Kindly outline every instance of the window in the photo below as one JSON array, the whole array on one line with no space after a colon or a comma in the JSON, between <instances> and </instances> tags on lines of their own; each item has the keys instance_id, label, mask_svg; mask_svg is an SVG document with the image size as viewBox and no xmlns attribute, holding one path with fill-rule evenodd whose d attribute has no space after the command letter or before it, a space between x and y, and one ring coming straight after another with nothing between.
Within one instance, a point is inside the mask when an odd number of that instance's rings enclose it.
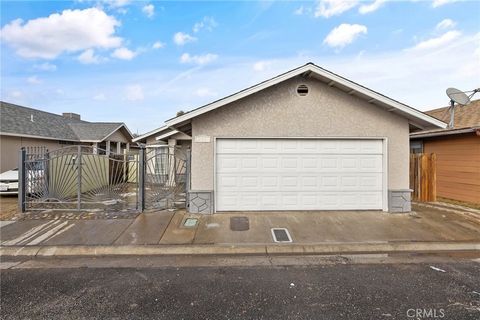
<instances>
[{"instance_id":1,"label":"window","mask_svg":"<svg viewBox=\"0 0 480 320\"><path fill-rule=\"evenodd\" d=\"M155 174L167 175L168 165L168 147L157 147L159 148L155 148Z\"/></svg>"},{"instance_id":2,"label":"window","mask_svg":"<svg viewBox=\"0 0 480 320\"><path fill-rule=\"evenodd\" d=\"M415 154L419 153L423 153L423 141L411 141L410 144L410 153L414 153Z\"/></svg>"}]
</instances>

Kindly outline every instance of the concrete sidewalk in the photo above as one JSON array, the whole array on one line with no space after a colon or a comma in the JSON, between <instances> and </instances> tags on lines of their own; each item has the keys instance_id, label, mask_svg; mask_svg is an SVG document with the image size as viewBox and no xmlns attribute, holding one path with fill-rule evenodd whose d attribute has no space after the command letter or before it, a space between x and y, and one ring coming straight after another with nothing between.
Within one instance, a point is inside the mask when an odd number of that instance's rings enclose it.
<instances>
[{"instance_id":1,"label":"concrete sidewalk","mask_svg":"<svg viewBox=\"0 0 480 320\"><path fill-rule=\"evenodd\" d=\"M295 212L250 212L226 213L211 215L192 215L182 211L171 212L165 211L144 213L133 219L101 220L23 220L4 226L0 229L1 251L3 255L48 255L57 254L70 255L74 253L94 255L111 254L173 254L232 254L243 253L248 254L299 253L315 252L319 253L346 252L363 252L371 250L375 252L389 252L397 250L464 250L468 251L479 250L480 238L480 222L457 213L439 210L422 206L415 206L415 213L407 215L398 215L375 211ZM293 240L293 244L277 244L273 241L270 229L275 227L287 228ZM244 231L232 231L231 226L231 217L248 217L249 229ZM183 224L187 218L199 219L194 227L187 227Z\"/></svg>"}]
</instances>

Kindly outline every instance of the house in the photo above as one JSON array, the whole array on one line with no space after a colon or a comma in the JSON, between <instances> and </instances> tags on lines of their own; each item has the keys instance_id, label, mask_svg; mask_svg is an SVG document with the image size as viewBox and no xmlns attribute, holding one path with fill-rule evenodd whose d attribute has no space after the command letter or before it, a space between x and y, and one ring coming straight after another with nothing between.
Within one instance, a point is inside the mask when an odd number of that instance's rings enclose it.
<instances>
[{"instance_id":1,"label":"house","mask_svg":"<svg viewBox=\"0 0 480 320\"><path fill-rule=\"evenodd\" d=\"M113 152L120 153L129 148L132 141L132 135L124 123L88 122L81 119L80 115L72 113L55 114L0 101L0 125L0 173L18 167L18 152L22 147L44 149L51 151L70 145L81 145L94 146L93 150L106 153Z\"/></svg>"},{"instance_id":2,"label":"house","mask_svg":"<svg viewBox=\"0 0 480 320\"><path fill-rule=\"evenodd\" d=\"M437 196L444 198L473 203L480 204L480 100L476 100L465 106L456 106L455 111L454 124L453 128L428 130L413 133L410 135L411 143L411 152L420 153L435 153L437 165L436 168L436 182ZM425 112L428 114L444 122L449 122L450 118L449 107L445 107Z\"/></svg>"},{"instance_id":3,"label":"house","mask_svg":"<svg viewBox=\"0 0 480 320\"><path fill-rule=\"evenodd\" d=\"M409 168L409 133L415 130L445 128L445 123L419 111L315 65L310 63L166 121L165 125L133 140L151 145L188 145L191 149L191 182L187 205L190 212L205 213L228 211L301 210L359 210L410 211Z\"/></svg>"}]
</instances>

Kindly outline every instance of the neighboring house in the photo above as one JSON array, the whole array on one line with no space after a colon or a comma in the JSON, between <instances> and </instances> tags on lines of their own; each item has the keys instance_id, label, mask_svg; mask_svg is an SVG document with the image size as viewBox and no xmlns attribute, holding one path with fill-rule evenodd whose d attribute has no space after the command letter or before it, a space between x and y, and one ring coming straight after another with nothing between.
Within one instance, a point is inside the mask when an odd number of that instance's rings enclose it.
<instances>
[{"instance_id":1,"label":"neighboring house","mask_svg":"<svg viewBox=\"0 0 480 320\"><path fill-rule=\"evenodd\" d=\"M436 171L437 191L437 196L450 199L475 203L480 204L480 100L476 100L465 106L455 106L454 126L453 128L430 130L412 133L410 136L411 142L411 152L420 153L435 153L437 161ZM438 119L448 123L450 119L449 107L445 107L425 112Z\"/></svg>"},{"instance_id":2,"label":"neighboring house","mask_svg":"<svg viewBox=\"0 0 480 320\"><path fill-rule=\"evenodd\" d=\"M223 211L298 210L363 210L410 211L409 168L409 132L416 130L444 128L447 124L432 117L315 65L309 63L271 79L166 121L165 126L134 139L151 146L167 143L171 146L179 143L191 146L191 184L188 196L189 211L206 213Z\"/></svg>"},{"instance_id":3,"label":"neighboring house","mask_svg":"<svg viewBox=\"0 0 480 320\"><path fill-rule=\"evenodd\" d=\"M91 150L98 150L99 154L112 152L120 153L129 148L133 137L124 123L89 122L81 120L80 115L73 113L64 113L60 115L20 106L5 102L1 102L0 117L0 173L18 167L18 151L22 148L42 147L51 151L70 145L89 145L95 147Z\"/></svg>"}]
</instances>

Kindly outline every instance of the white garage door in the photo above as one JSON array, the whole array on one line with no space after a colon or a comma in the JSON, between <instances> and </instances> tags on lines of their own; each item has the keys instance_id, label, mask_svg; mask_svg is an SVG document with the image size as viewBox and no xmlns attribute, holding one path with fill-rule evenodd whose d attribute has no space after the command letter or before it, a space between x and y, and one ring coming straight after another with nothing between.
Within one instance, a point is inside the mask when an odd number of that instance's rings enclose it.
<instances>
[{"instance_id":1,"label":"white garage door","mask_svg":"<svg viewBox=\"0 0 480 320\"><path fill-rule=\"evenodd\" d=\"M383 140L323 139L217 139L216 152L216 211L256 210L351 210L382 209L383 189Z\"/></svg>"}]
</instances>

